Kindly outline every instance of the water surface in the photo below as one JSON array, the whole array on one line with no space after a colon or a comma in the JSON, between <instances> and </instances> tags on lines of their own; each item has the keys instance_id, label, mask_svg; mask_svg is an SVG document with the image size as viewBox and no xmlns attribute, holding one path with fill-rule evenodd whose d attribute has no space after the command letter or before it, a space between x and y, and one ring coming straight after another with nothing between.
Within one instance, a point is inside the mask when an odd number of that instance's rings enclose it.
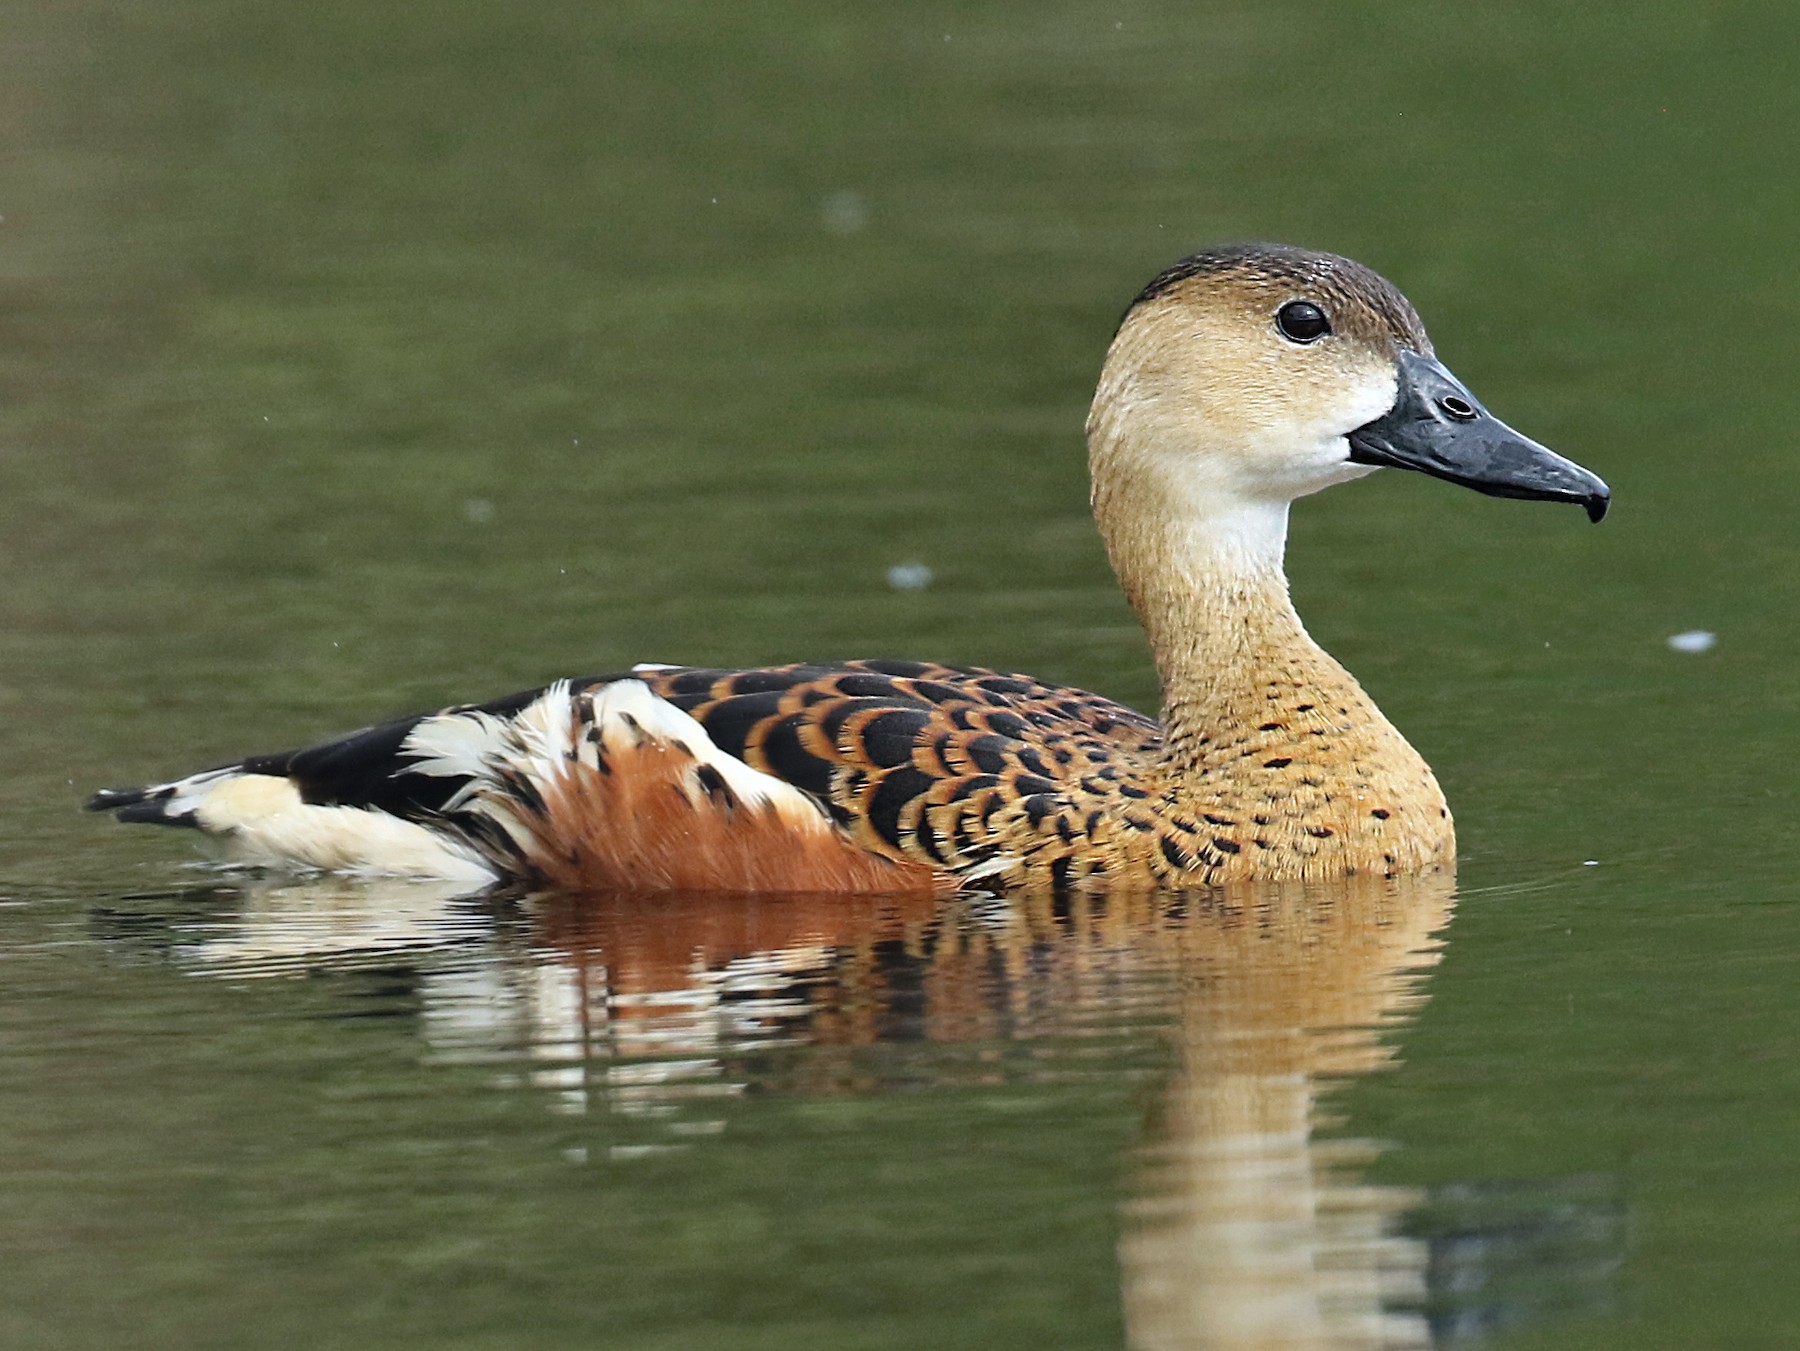
<instances>
[{"instance_id":1,"label":"water surface","mask_svg":"<svg viewBox=\"0 0 1800 1351\"><path fill-rule=\"evenodd\" d=\"M0 1342L10 1346L680 1347L1790 1346L1800 1334L1795 966L1795 367L1793 13L1776 4L1632 8L933 4L862 12L806 3L384 7L215 2L7 7L0 59L0 767ZM1019 668L1150 707L1155 681L1086 515L1080 421L1112 323L1145 278L1203 242L1280 238L1361 256L1409 291L1446 358L1502 416L1610 478L1618 505L1607 523L1388 474L1299 504L1291 560L1301 612L1440 771L1461 825L1458 888L926 906L457 900L429 889L273 883L193 871L190 841L78 816L86 791L306 740L393 713L649 660L719 664L889 654ZM1666 645L1693 628L1719 635L1703 654ZM920 564L931 585L896 590L889 570Z\"/></svg>"}]
</instances>

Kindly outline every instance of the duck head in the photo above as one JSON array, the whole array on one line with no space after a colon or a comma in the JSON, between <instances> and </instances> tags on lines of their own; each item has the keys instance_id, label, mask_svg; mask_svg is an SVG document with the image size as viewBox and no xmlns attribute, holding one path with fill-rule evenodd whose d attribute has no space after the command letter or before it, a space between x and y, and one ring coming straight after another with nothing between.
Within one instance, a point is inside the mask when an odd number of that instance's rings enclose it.
<instances>
[{"instance_id":1,"label":"duck head","mask_svg":"<svg viewBox=\"0 0 1800 1351\"><path fill-rule=\"evenodd\" d=\"M1163 514L1228 521L1280 515L1292 499L1388 466L1418 471L1495 496L1572 502L1600 521L1611 495L1601 478L1503 424L1438 360L1415 309L1395 287L1373 271L1343 257L1277 245L1251 244L1219 248L1184 259L1154 278L1128 309L1106 359L1088 426L1096 512L1105 528L1110 517Z\"/></svg>"}]
</instances>

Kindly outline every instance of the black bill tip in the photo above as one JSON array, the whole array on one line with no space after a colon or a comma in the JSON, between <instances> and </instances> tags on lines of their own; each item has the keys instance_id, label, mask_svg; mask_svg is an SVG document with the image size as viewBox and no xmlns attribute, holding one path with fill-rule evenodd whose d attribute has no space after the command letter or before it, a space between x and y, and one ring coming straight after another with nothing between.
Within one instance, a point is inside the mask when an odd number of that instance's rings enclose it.
<instances>
[{"instance_id":1,"label":"black bill tip","mask_svg":"<svg viewBox=\"0 0 1800 1351\"><path fill-rule=\"evenodd\" d=\"M1351 462L1414 470L1494 496L1533 500L1562 501L1583 506L1591 522L1599 523L1610 507L1610 488L1597 475L1515 431L1488 412L1465 386L1436 359L1412 351L1398 355L1396 401L1387 414L1349 434Z\"/></svg>"}]
</instances>

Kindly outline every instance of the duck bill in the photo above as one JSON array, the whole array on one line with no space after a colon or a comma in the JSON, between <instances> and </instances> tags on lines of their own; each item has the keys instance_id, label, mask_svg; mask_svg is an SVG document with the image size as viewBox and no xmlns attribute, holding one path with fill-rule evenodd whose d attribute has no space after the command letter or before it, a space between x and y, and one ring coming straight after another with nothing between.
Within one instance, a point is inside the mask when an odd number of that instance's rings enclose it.
<instances>
[{"instance_id":1,"label":"duck bill","mask_svg":"<svg viewBox=\"0 0 1800 1351\"><path fill-rule=\"evenodd\" d=\"M1610 489L1598 476L1517 432L1489 413L1458 379L1433 357L1402 351L1397 362L1399 382L1395 403L1388 413L1348 435L1352 463L1415 470L1498 497L1571 502L1583 506L1592 522L1601 521L1610 503Z\"/></svg>"}]
</instances>

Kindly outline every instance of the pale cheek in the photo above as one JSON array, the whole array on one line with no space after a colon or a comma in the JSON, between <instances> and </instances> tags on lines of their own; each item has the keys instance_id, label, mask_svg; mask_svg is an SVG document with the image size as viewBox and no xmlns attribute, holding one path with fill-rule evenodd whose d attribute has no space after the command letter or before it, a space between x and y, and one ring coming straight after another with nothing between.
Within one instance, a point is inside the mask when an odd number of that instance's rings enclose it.
<instances>
[{"instance_id":1,"label":"pale cheek","mask_svg":"<svg viewBox=\"0 0 1800 1351\"><path fill-rule=\"evenodd\" d=\"M1352 385L1333 431L1339 437L1380 418L1393 408L1398 392L1398 376L1393 367L1385 367L1364 372Z\"/></svg>"},{"instance_id":2,"label":"pale cheek","mask_svg":"<svg viewBox=\"0 0 1800 1351\"><path fill-rule=\"evenodd\" d=\"M1353 463L1348 460L1348 444L1340 437L1337 442L1337 458L1328 466L1322 466L1310 485L1296 495L1305 495L1334 485L1357 480L1375 472L1376 466Z\"/></svg>"},{"instance_id":3,"label":"pale cheek","mask_svg":"<svg viewBox=\"0 0 1800 1351\"><path fill-rule=\"evenodd\" d=\"M1292 448L1286 456L1265 462L1262 487L1266 490L1290 497L1304 496L1334 485L1363 477L1372 467L1350 463L1348 441L1340 435L1314 441L1304 446Z\"/></svg>"},{"instance_id":4,"label":"pale cheek","mask_svg":"<svg viewBox=\"0 0 1800 1351\"><path fill-rule=\"evenodd\" d=\"M1328 393L1321 389L1313 417L1288 422L1285 436L1272 426L1253 439L1253 451L1241 462L1249 491L1296 498L1367 475L1371 467L1350 463L1348 433L1387 414L1397 395L1397 380L1393 370L1384 366L1360 372L1340 382Z\"/></svg>"}]
</instances>

